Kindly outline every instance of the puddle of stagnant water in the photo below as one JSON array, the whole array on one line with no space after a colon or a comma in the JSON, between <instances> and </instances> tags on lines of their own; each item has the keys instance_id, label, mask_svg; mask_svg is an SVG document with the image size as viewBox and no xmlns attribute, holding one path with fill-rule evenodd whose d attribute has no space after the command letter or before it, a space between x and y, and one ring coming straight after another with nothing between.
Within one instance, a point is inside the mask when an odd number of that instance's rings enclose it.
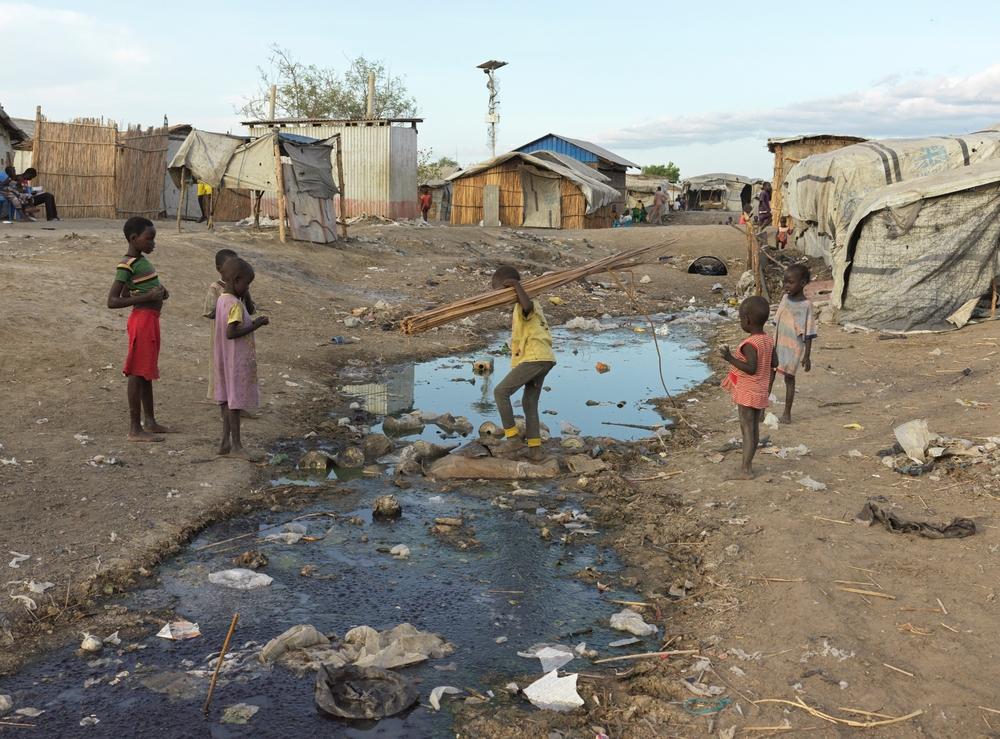
<instances>
[{"instance_id":1,"label":"puddle of stagnant water","mask_svg":"<svg viewBox=\"0 0 1000 739\"><path fill-rule=\"evenodd\" d=\"M15 707L31 706L46 712L30 721L51 736L133 736L137 732L162 737L197 736L296 735L309 730L345 736L449 736L452 716L447 706L438 714L426 706L429 692L439 684L499 692L513 678L523 687L541 674L539 661L516 656L538 642L558 642L571 647L583 641L603 654L656 649L656 635L624 649L609 648L607 642L629 636L607 628L607 618L621 608L607 599L635 600L636 594L614 590L601 597L592 581L573 577L587 566L597 567L605 578L620 568L612 553L599 547L592 537L575 536L570 544L559 540L564 527L548 521L556 536L544 541L530 518L583 508L571 500L556 502L553 491L538 487L539 497L509 497L510 486L477 486L457 492L437 492L423 483L405 492L394 490L404 509L403 518L391 524L371 521L371 500L386 492L384 483L355 479L335 495L322 494L304 511L252 515L212 525L160 569L155 583L118 600L135 613L164 608L201 625L202 637L178 642L157 638L153 627L133 647L82 657L70 646L0 681L0 694L13 694ZM313 700L314 672L301 677L278 665L268 670L255 660L259 647L294 624L307 623L340 636L362 623L383 630L404 622L440 635L456 646L452 655L399 670L418 683L422 703L407 713L369 725L344 723L318 713ZM245 658L246 670L219 684L208 720L200 713L209 678L185 676L186 670L206 670L210 656L219 649L234 611L241 615L231 651ZM326 517L302 520L312 534L326 536L320 541L287 545L247 539L220 550L197 551L198 547L318 511L338 513L337 521ZM251 547L265 553L271 561L262 571L274 578L272 585L246 593L208 583L208 573L233 567L232 557ZM441 542L429 530L435 516L461 516L473 525L480 547L464 550ZM246 727L219 724L223 708L242 702L261 707ZM178 679L191 693L171 696L152 691L146 683L150 679ZM376 550L404 543L412 550L408 560L398 560ZM299 575L306 564L335 577L332 581ZM589 660L576 659L563 670L594 672ZM101 723L81 728L79 720L93 714ZM497 494L513 505L511 509L497 507ZM434 669L454 665L453 672ZM361 526L347 521L360 516Z\"/></svg>"},{"instance_id":2,"label":"puddle of stagnant water","mask_svg":"<svg viewBox=\"0 0 1000 739\"><path fill-rule=\"evenodd\" d=\"M631 321L618 328L597 332L555 328L553 332L558 364L547 377L540 404L541 419L554 436L560 435L562 421L574 425L584 436L607 436L627 440L650 436L650 429L608 424L630 424L646 427L666 424L651 401L664 396L658 368L657 348L646 324ZM341 386L342 392L359 399L365 408L378 416L399 415L416 409L431 413L448 413L469 418L475 431L483 421L499 422L492 390L510 369L510 356L500 353L505 341L499 338L486 350L413 364L398 365L378 378L360 376ZM711 373L699 355L706 349L698 331L700 325L722 317L717 311L682 312L679 319L668 323L665 316L654 317L654 325L669 327L669 335L658 336L664 379L671 394L681 393L702 381ZM475 360L490 358L494 363L493 373L479 377L472 371ZM420 434L407 437L438 441L447 435L430 424ZM520 392L514 398L515 413L520 415ZM595 369L599 361L611 369L603 374ZM606 318L606 325L623 325ZM642 327L643 333L635 333L634 327ZM588 399L600 405L587 405Z\"/></svg>"}]
</instances>

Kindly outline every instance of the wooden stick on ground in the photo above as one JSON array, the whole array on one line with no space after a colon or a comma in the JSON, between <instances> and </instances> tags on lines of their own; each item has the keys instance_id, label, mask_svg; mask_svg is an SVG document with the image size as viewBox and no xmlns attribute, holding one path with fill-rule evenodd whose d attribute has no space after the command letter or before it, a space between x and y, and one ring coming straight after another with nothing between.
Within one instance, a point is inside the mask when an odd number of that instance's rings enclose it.
<instances>
[{"instance_id":1,"label":"wooden stick on ground","mask_svg":"<svg viewBox=\"0 0 1000 739\"><path fill-rule=\"evenodd\" d=\"M207 714L209 710L217 680L225 656L228 650L229 643L237 625L239 618L239 614L235 612L232 621L222 646L210 684L208 694L203 709L203 713Z\"/></svg>"},{"instance_id":2,"label":"wooden stick on ground","mask_svg":"<svg viewBox=\"0 0 1000 739\"><path fill-rule=\"evenodd\" d=\"M688 655L697 654L700 650L670 650L668 651L663 651L643 653L612 657L595 660L592 664L602 664L612 662L656 657L682 655Z\"/></svg>"},{"instance_id":3,"label":"wooden stick on ground","mask_svg":"<svg viewBox=\"0 0 1000 739\"><path fill-rule=\"evenodd\" d=\"M433 328L457 321L477 313L515 303L517 298L513 287L484 293L404 318L400 325L403 333L409 335L418 334ZM613 255L581 266L551 273L524 281L521 285L531 297L586 277L629 268L642 263L653 254L675 242L667 241Z\"/></svg>"}]
</instances>

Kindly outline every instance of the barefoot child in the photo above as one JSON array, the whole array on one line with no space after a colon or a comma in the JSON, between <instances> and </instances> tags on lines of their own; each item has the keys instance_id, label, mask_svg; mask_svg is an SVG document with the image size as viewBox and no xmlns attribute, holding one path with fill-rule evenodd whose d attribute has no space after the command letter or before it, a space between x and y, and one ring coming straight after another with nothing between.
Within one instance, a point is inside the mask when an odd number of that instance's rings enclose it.
<instances>
[{"instance_id":1,"label":"barefoot child","mask_svg":"<svg viewBox=\"0 0 1000 739\"><path fill-rule=\"evenodd\" d=\"M124 223L123 231L128 244L128 250L122 262L118 264L114 281L108 295L107 304L110 309L133 308L127 322L128 350L122 373L128 377L129 428L128 440L138 442L162 442L164 437L157 435L168 432L155 419L152 382L159 378L158 359L160 344L159 317L163 302L168 299L169 293L162 285L153 266L146 256L154 250L156 231L152 221L142 217L131 217Z\"/></svg>"},{"instance_id":2,"label":"barefoot child","mask_svg":"<svg viewBox=\"0 0 1000 739\"><path fill-rule=\"evenodd\" d=\"M525 419L525 435L530 458L536 460L542 458L539 412L538 407L545 377L555 365L551 334L539 302L531 299L521 285L519 273L511 266L503 265L496 270L492 278L492 288L497 289L510 287L516 291L518 302L514 306L512 318L511 355L511 372L495 387L494 396L501 418L506 440L515 440L519 435L510 398L517 390L523 387L522 406Z\"/></svg>"},{"instance_id":3,"label":"barefoot child","mask_svg":"<svg viewBox=\"0 0 1000 739\"><path fill-rule=\"evenodd\" d=\"M775 336L777 359L776 371L785 377L785 405L781 423L790 423L796 385L795 378L800 366L805 373L811 370L811 351L812 341L817 335L811 302L805 298L804 291L811 278L810 270L803 264L794 264L786 269L783 280L784 294L775 314L776 331Z\"/></svg>"},{"instance_id":4,"label":"barefoot child","mask_svg":"<svg viewBox=\"0 0 1000 739\"><path fill-rule=\"evenodd\" d=\"M740 326L749 335L733 353L726 344L720 348L721 357L734 368L722 383L723 387L729 390L738 407L742 435L743 455L740 479L752 479L752 461L759 443L759 427L768 404L770 389L773 383L776 358L774 340L764 333L764 326L769 316L769 305L763 297L753 296L744 300L739 307Z\"/></svg>"},{"instance_id":5,"label":"barefoot child","mask_svg":"<svg viewBox=\"0 0 1000 739\"><path fill-rule=\"evenodd\" d=\"M233 249L220 249L215 256L215 267L221 278L212 282L207 290L204 304L203 317L214 320L218 298L225 292L225 283L221 276L223 266L228 259L239 256ZM207 398L212 402L215 402L214 387L214 322L211 337L208 379L209 377ZM254 315L256 308L248 290L243 300L249 314Z\"/></svg>"},{"instance_id":6,"label":"barefoot child","mask_svg":"<svg viewBox=\"0 0 1000 739\"><path fill-rule=\"evenodd\" d=\"M254 271L247 262L237 257L230 257L221 268L226 291L218 298L215 313L214 366L215 399L221 406L223 433L219 454L252 460L243 447L241 437L240 410L257 408L259 402L255 346L253 332L269 322L267 317L251 318L243 301L254 278Z\"/></svg>"}]
</instances>

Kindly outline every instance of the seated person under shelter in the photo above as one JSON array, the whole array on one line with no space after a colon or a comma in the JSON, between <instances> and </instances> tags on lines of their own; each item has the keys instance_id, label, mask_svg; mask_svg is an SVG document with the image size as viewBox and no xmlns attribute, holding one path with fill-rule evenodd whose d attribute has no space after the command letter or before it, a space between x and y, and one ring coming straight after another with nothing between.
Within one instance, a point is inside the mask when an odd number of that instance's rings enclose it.
<instances>
[{"instance_id":1,"label":"seated person under shelter","mask_svg":"<svg viewBox=\"0 0 1000 739\"><path fill-rule=\"evenodd\" d=\"M20 175L15 178L23 192L22 202L25 208L35 208L44 205L46 213L46 221L59 220L55 198L50 192L35 192L30 183L37 175L37 171L33 168L28 168Z\"/></svg>"}]
</instances>

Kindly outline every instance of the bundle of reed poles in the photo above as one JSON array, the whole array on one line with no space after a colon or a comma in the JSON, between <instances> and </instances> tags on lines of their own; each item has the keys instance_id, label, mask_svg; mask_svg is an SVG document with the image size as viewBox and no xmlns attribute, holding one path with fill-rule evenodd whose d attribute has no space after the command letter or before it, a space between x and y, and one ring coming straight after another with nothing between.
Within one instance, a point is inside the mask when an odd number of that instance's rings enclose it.
<instances>
[{"instance_id":1,"label":"bundle of reed poles","mask_svg":"<svg viewBox=\"0 0 1000 739\"><path fill-rule=\"evenodd\" d=\"M629 269L652 259L655 254L675 242L669 240L627 251L617 253L605 258L576 267L549 273L542 276L523 281L522 286L529 296L535 296L589 276ZM404 318L400 324L404 334L413 335L460 320L474 314L512 304L518 300L514 288L505 288L484 293Z\"/></svg>"}]
</instances>

